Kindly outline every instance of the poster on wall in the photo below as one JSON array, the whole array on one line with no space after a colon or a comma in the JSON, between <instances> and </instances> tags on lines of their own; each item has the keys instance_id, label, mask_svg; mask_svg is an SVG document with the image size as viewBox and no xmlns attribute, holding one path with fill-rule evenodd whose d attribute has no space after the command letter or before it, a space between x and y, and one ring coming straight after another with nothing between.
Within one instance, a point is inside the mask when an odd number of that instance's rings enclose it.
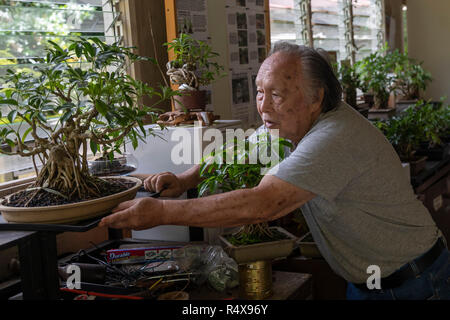
<instances>
[{"instance_id":1,"label":"poster on wall","mask_svg":"<svg viewBox=\"0 0 450 320\"><path fill-rule=\"evenodd\" d=\"M176 2L177 20L178 34L182 33L186 33L192 35L192 37L198 40L205 41L209 41L207 14L207 4L206 0L177 0Z\"/></svg>"},{"instance_id":2,"label":"poster on wall","mask_svg":"<svg viewBox=\"0 0 450 320\"><path fill-rule=\"evenodd\" d=\"M233 115L251 127L260 121L256 108L256 88L254 82L258 69L266 57L266 33L264 5L264 1L252 0L226 0L226 6L229 58L229 66L232 73L231 81L232 93L232 107Z\"/></svg>"}]
</instances>

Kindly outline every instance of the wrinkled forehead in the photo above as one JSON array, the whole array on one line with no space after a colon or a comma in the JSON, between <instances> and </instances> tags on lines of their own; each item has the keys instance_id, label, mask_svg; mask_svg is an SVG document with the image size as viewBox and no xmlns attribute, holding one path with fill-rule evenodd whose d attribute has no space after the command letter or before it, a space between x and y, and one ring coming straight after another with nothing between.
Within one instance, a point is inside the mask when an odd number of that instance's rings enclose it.
<instances>
[{"instance_id":1,"label":"wrinkled forehead","mask_svg":"<svg viewBox=\"0 0 450 320\"><path fill-rule=\"evenodd\" d=\"M277 52L266 59L262 64L258 72L256 79L256 83L260 82L266 78L284 78L290 80L298 79L301 74L301 67L299 57L295 56L295 55L282 52Z\"/></svg>"}]
</instances>

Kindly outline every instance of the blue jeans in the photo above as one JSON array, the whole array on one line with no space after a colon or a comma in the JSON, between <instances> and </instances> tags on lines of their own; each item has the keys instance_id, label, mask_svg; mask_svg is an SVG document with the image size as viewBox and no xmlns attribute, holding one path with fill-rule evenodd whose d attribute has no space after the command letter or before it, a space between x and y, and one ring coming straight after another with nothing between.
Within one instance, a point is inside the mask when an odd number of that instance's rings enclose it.
<instances>
[{"instance_id":1,"label":"blue jeans","mask_svg":"<svg viewBox=\"0 0 450 320\"><path fill-rule=\"evenodd\" d=\"M450 300L450 252L445 248L441 254L432 265L425 270L420 275L413 279L408 280L400 286L392 289L368 290L367 291L356 288L352 283L348 283L347 292L347 300Z\"/></svg>"}]
</instances>

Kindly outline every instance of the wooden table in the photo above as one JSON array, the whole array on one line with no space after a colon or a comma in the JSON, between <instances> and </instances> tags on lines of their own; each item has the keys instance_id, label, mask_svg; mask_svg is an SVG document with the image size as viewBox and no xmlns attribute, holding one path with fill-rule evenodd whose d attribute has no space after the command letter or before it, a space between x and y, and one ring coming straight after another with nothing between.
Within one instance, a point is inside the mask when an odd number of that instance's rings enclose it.
<instances>
[{"instance_id":1,"label":"wooden table","mask_svg":"<svg viewBox=\"0 0 450 320\"><path fill-rule=\"evenodd\" d=\"M313 297L312 274L287 272L281 271L273 271L273 295L265 300L311 300ZM189 300L216 300L235 299L239 299L239 287L234 288L231 292L225 293L221 293L207 286L203 286L195 290L189 292Z\"/></svg>"}]
</instances>

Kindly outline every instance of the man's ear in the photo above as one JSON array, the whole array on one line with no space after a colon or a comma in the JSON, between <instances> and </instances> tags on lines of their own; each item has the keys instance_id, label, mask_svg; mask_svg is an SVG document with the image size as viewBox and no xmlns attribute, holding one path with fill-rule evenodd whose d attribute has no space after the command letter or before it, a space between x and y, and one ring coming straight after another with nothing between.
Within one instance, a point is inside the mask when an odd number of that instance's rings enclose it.
<instances>
[{"instance_id":1,"label":"man's ear","mask_svg":"<svg viewBox=\"0 0 450 320\"><path fill-rule=\"evenodd\" d=\"M316 98L316 100L311 106L311 111L313 112L320 111L324 97L324 89L325 88L321 87L318 92L318 94Z\"/></svg>"}]
</instances>

